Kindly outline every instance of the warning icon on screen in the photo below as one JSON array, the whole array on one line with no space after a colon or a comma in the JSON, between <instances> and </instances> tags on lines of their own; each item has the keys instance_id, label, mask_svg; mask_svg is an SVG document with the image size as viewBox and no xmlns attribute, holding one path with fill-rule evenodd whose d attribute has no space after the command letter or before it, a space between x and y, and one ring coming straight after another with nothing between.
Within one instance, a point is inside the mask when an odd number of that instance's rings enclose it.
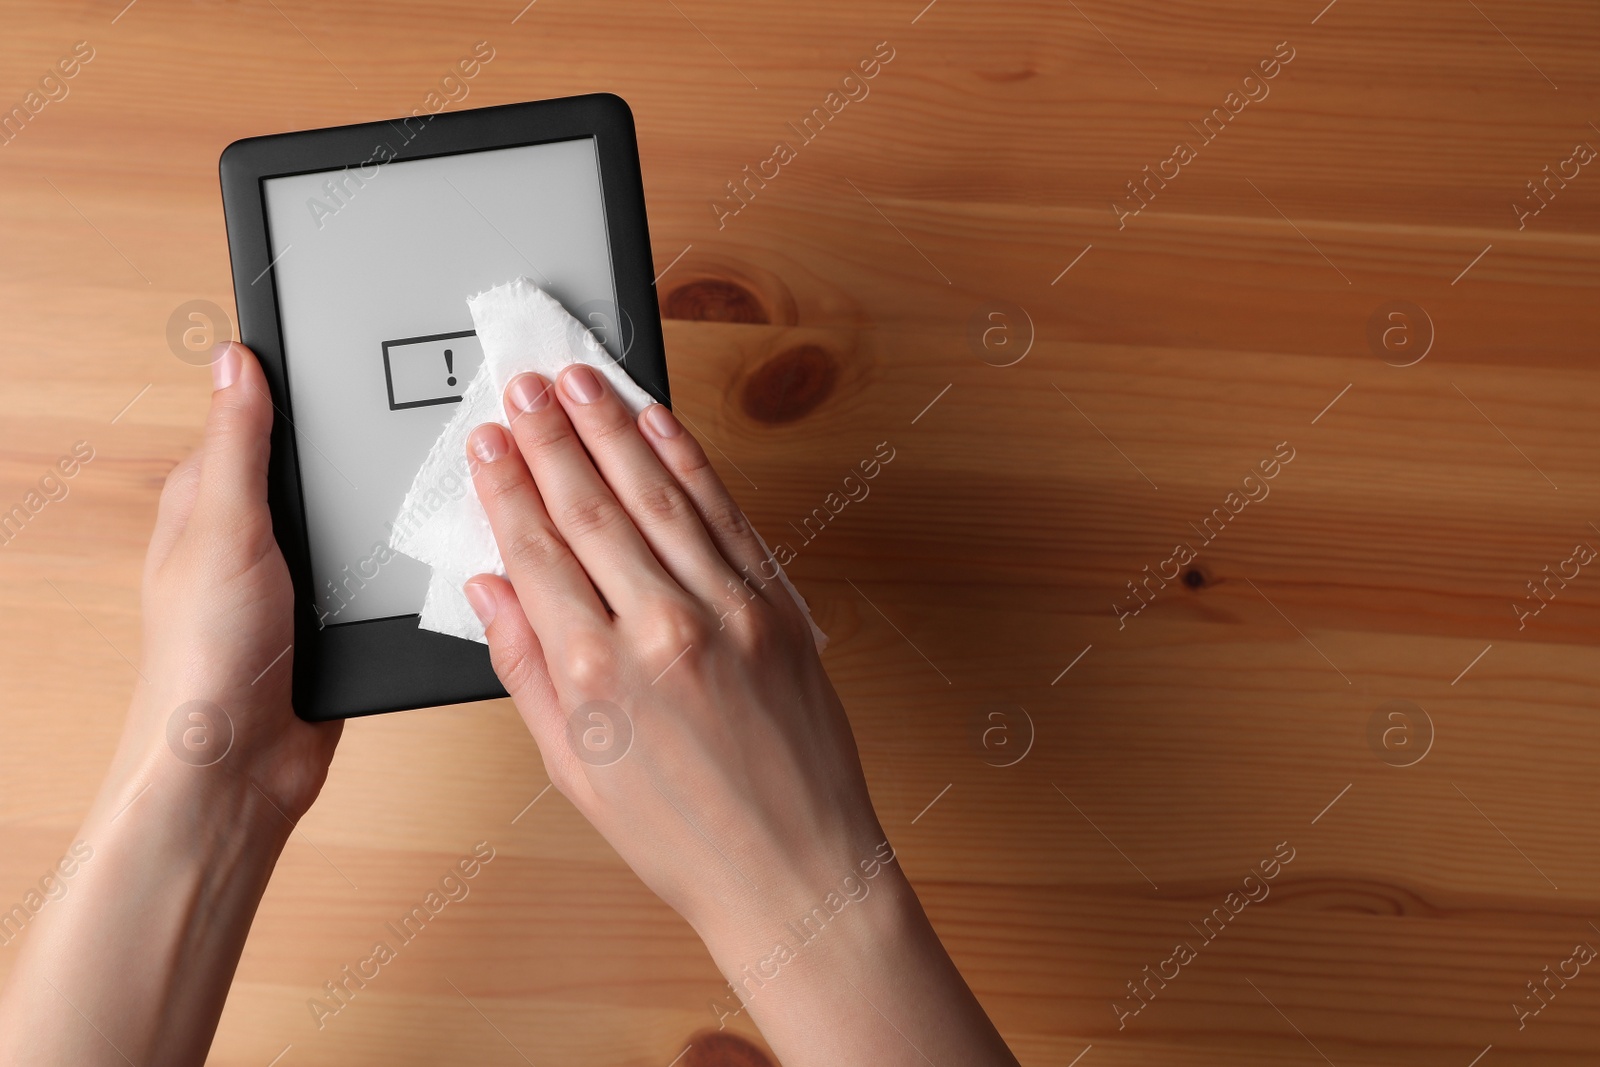
<instances>
[{"instance_id":1,"label":"warning icon on screen","mask_svg":"<svg viewBox=\"0 0 1600 1067\"><path fill-rule=\"evenodd\" d=\"M474 330L385 341L382 346L389 406L393 410L459 402L467 385L484 361L481 346Z\"/></svg>"}]
</instances>

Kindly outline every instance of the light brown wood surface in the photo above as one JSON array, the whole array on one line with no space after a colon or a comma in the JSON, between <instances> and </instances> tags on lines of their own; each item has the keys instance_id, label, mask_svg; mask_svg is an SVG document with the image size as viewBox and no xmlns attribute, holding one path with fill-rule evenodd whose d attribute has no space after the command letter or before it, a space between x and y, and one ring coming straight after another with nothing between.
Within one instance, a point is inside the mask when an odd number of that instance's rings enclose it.
<instances>
[{"instance_id":1,"label":"light brown wood surface","mask_svg":"<svg viewBox=\"0 0 1600 1067\"><path fill-rule=\"evenodd\" d=\"M478 40L496 49L461 107L614 90L637 118L674 395L759 527L799 549L792 573L834 641L825 658L852 716L880 814L946 943L1026 1067L1223 1064L1592 1064L1600 1047L1600 971L1587 967L1520 1029L1513 1007L1581 942L1600 947L1600 575L1586 567L1520 630L1513 606L1581 541L1600 547L1600 165L1584 166L1520 232L1512 205L1582 142L1600 148L1600 7L1576 1L1005 2L734 3L722 0L460 4L100 0L4 6L0 103L10 107L79 39L97 55L0 155L0 509L11 507L76 440L96 458L0 555L0 906L17 901L68 843L107 762L133 678L140 562L162 477L198 438L209 382L167 349L168 315L196 297L233 307L215 161L236 137L407 115ZM553 790L533 744L507 701L351 722L324 794L288 847L254 926L214 1048L216 1064L666 1064L706 1025L722 981L695 939ZM472 889L319 1032L306 1004L475 843L498 851ZM710 205L884 40L895 59L723 229ZM1295 59L1123 229L1109 206L1285 40ZM1283 441L1295 457L1195 560L1122 629L1112 607ZM1396 368L1368 344L1368 319L1395 299L1422 307L1435 337L1420 363ZM994 367L969 340L969 324L991 300L1024 308L1035 337L1020 363ZM790 531L884 440L897 458L809 545ZM1293 862L1209 944L1193 929L1285 841ZM1198 956L1119 1030L1114 1004L1185 940ZM985 712L1009 708L1013 754L1027 737L1020 706L1037 732L1014 767L975 742ZM1368 723L1390 700L1413 701L1433 723L1381 743ZM1011 314L1011 354L1029 329Z\"/></svg>"}]
</instances>

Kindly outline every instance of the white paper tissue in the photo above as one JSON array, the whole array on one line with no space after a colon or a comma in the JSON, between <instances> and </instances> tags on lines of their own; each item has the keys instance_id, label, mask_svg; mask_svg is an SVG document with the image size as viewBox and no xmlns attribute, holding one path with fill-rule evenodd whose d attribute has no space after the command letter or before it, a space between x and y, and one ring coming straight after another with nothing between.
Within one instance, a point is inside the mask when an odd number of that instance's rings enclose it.
<instances>
[{"instance_id":1,"label":"white paper tissue","mask_svg":"<svg viewBox=\"0 0 1600 1067\"><path fill-rule=\"evenodd\" d=\"M508 427L501 398L508 382L519 373L536 372L553 381L569 363L584 362L601 373L629 410L636 415L654 401L560 303L523 277L471 297L468 303L485 358L482 366L466 388L458 409L429 452L405 498L391 530L390 547L433 568L418 627L486 644L485 632L461 589L468 579L480 573L506 574L488 519L476 495L467 461L466 440L473 428L492 421ZM819 650L828 639L816 625L803 598L779 568L778 576L809 622Z\"/></svg>"}]
</instances>

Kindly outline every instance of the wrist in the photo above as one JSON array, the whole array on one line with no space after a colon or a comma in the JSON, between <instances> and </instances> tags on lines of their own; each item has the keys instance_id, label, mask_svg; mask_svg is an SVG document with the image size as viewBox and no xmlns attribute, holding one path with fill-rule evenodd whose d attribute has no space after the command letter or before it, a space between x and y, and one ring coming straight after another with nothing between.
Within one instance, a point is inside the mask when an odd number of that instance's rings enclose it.
<instances>
[{"instance_id":1,"label":"wrist","mask_svg":"<svg viewBox=\"0 0 1600 1067\"><path fill-rule=\"evenodd\" d=\"M214 691L175 685L158 677L154 684L143 682L137 687L110 775L144 784L153 771L183 792L231 806L241 795L268 799L292 828L316 800L325 779L342 724L308 724L297 719L290 703L285 679L265 679L259 687Z\"/></svg>"},{"instance_id":2,"label":"wrist","mask_svg":"<svg viewBox=\"0 0 1600 1067\"><path fill-rule=\"evenodd\" d=\"M269 845L274 857L293 830L299 812L285 811L282 802L263 792L257 783L258 775L241 746L233 745L233 727L220 707L200 701L176 704L173 712L142 694L134 701L119 748L85 825L85 833L109 834L128 826L160 826L163 838L174 834L196 849L205 850L229 839L256 849Z\"/></svg>"},{"instance_id":3,"label":"wrist","mask_svg":"<svg viewBox=\"0 0 1600 1067\"><path fill-rule=\"evenodd\" d=\"M710 954L744 1001L771 982L800 984L795 975L815 973L823 955L836 963L873 957L900 941L909 927L925 922L919 903L887 840L864 850L854 861L819 868L791 877L781 892L765 894L742 914L721 913L713 922L694 924Z\"/></svg>"},{"instance_id":4,"label":"wrist","mask_svg":"<svg viewBox=\"0 0 1600 1067\"><path fill-rule=\"evenodd\" d=\"M139 915L153 933L128 934L136 943L173 937L180 958L238 958L233 943L240 944L294 825L247 775L223 766L195 767L179 762L164 747L131 765L130 772L110 774L79 834L83 845L94 851L86 872L119 896L120 905ZM194 923L192 916L209 916L206 922Z\"/></svg>"},{"instance_id":5,"label":"wrist","mask_svg":"<svg viewBox=\"0 0 1600 1067\"><path fill-rule=\"evenodd\" d=\"M747 1011L786 1065L820 1067L843 1062L904 1063L932 1062L1016 1066L1016 1062L957 971L898 864L884 864L873 879L861 879L853 897L834 898L820 883L821 903L805 915L724 929L707 938L707 944L729 987L711 1006L719 1030Z\"/></svg>"}]
</instances>

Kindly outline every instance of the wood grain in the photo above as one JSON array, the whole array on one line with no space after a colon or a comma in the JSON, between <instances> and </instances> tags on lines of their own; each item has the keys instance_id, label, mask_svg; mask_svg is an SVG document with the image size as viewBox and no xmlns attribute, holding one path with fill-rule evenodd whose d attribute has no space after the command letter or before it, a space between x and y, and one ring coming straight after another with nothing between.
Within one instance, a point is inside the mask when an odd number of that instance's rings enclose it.
<instances>
[{"instance_id":1,"label":"wood grain","mask_svg":"<svg viewBox=\"0 0 1600 1067\"><path fill-rule=\"evenodd\" d=\"M215 160L237 137L406 115L479 39L496 48L464 107L609 89L633 104L641 146L675 398L762 530L798 550L792 572L834 641L826 660L850 710L879 809L944 939L1025 1065L1589 1063L1600 1040L1600 977L1584 971L1520 1030L1512 1006L1579 941L1600 945L1600 848L1596 839L1600 578L1583 571L1521 630L1512 606L1580 540L1599 545L1600 168L1584 167L1520 231L1511 205L1580 141L1600 147L1600 7L1574 2L1034 2L766 5L710 0L466 4L99 1L6 9L0 103L19 100L80 39L96 57L1 153L0 505L9 508L74 441L90 441L96 459L0 553L0 902L17 900L68 842L109 756L134 672L140 562L161 478L197 440L208 384L167 350L166 318L190 298L232 306ZM535 1062L665 1067L708 1024L721 980L693 936L552 790L531 739L503 701L351 722L325 793L286 852L248 944L211 1059L219 1064ZM477 840L498 850L477 885L320 1031L305 1004ZM895 50L871 86L719 229L715 202L882 40ZM1295 58L1124 227L1110 207L1282 42ZM1398 299L1424 309L1434 336L1426 358L1401 368L1368 343L1372 315ZM871 489L808 542L796 528L881 441L896 450ZM1414 765L1369 737L1372 717L1394 699L1426 709L1433 743ZM1196 526L1282 441L1295 458L1207 544ZM1283 841L1295 859L1211 941L1194 929ZM1122 627L1112 605L1186 541L1198 554ZM1182 940L1197 956L1119 1028L1116 1004ZM1031 715L1033 747L1010 768L974 740L998 709L1021 739ZM973 319L1005 301L1015 365L971 342Z\"/></svg>"}]
</instances>

